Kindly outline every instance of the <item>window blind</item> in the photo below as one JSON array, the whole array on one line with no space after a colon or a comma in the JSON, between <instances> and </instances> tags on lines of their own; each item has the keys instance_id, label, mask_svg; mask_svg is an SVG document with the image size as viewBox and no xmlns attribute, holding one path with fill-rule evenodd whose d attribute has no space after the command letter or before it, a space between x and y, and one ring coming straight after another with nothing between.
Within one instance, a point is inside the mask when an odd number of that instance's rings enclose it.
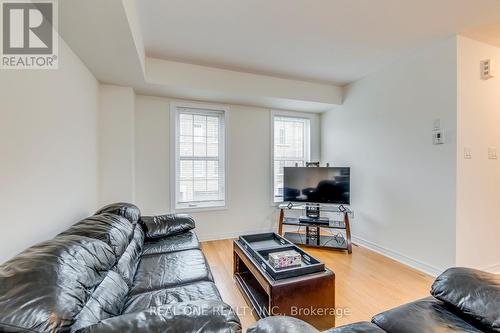
<instances>
[{"instance_id":1,"label":"window blind","mask_svg":"<svg viewBox=\"0 0 500 333\"><path fill-rule=\"evenodd\" d=\"M275 116L273 119L273 130L274 134L273 143L273 173L274 177L273 182L273 192L274 202L281 202L283 199L283 185L284 167L305 166L310 157L310 120L306 118L302 118L282 116Z\"/></svg>"},{"instance_id":2,"label":"window blind","mask_svg":"<svg viewBox=\"0 0 500 333\"><path fill-rule=\"evenodd\" d=\"M177 208L218 207L225 205L225 164L224 111L219 111L182 107L178 107L176 117L177 128L176 135L176 169L175 173L176 193L175 203Z\"/></svg>"}]
</instances>

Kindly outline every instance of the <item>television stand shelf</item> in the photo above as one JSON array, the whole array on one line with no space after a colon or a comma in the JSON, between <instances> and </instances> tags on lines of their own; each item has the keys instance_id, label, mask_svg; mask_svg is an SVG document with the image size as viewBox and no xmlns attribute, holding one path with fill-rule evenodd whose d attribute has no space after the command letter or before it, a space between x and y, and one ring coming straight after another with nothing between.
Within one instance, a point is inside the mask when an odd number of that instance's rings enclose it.
<instances>
[{"instance_id":1,"label":"television stand shelf","mask_svg":"<svg viewBox=\"0 0 500 333\"><path fill-rule=\"evenodd\" d=\"M341 206L321 206L321 212L339 213L343 216L343 220L339 221L330 219L328 224L309 222L301 222L299 218L293 217L285 217L285 211L292 210L300 210L305 211L306 204L282 204L278 206L280 210L278 233L293 243L299 245L328 248L333 249L346 250L350 255L352 252L352 246L349 217L353 214L349 208ZM305 232L287 232L283 233L283 226L305 227ZM336 234L325 235L322 229L331 231L338 230Z\"/></svg>"}]
</instances>

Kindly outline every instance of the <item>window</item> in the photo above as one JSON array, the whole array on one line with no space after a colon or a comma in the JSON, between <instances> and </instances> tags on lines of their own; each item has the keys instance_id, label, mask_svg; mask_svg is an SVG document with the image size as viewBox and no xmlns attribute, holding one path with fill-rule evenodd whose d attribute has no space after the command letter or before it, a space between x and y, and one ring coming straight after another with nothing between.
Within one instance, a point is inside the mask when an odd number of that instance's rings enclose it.
<instances>
[{"instance_id":1,"label":"window","mask_svg":"<svg viewBox=\"0 0 500 333\"><path fill-rule=\"evenodd\" d=\"M284 167L305 166L310 157L310 119L287 116L273 116L273 131L274 135L273 144L273 194L274 202L283 202L283 175Z\"/></svg>"},{"instance_id":2,"label":"window","mask_svg":"<svg viewBox=\"0 0 500 333\"><path fill-rule=\"evenodd\" d=\"M194 208L225 207L225 192L225 109L213 107L200 107L193 105L175 104L172 109L175 116L174 141L175 160L174 173L175 192L173 197L175 209Z\"/></svg>"}]
</instances>

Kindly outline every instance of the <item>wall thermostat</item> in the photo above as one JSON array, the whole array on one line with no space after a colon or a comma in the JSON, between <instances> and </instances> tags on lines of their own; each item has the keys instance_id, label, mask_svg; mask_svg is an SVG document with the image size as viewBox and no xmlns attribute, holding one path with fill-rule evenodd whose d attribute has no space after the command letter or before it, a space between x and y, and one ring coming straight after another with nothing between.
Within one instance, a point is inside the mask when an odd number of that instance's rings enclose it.
<instances>
[{"instance_id":1,"label":"wall thermostat","mask_svg":"<svg viewBox=\"0 0 500 333\"><path fill-rule=\"evenodd\" d=\"M434 120L433 129L433 144L436 145L442 144L444 143L443 134L441 128L441 121L440 119L436 119Z\"/></svg>"},{"instance_id":2,"label":"wall thermostat","mask_svg":"<svg viewBox=\"0 0 500 333\"><path fill-rule=\"evenodd\" d=\"M442 133L439 129L439 131L434 131L433 134L433 144L436 145L443 144L444 142L442 135Z\"/></svg>"}]
</instances>

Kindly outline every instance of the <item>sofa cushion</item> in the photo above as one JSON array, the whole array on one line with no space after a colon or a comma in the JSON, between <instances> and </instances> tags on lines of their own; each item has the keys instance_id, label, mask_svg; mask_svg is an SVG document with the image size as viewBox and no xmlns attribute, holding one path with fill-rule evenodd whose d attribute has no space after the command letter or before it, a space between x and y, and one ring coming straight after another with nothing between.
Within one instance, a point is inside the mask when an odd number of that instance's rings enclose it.
<instances>
[{"instance_id":1,"label":"sofa cushion","mask_svg":"<svg viewBox=\"0 0 500 333\"><path fill-rule=\"evenodd\" d=\"M500 332L500 275L467 268L450 268L440 275L433 284L431 292L434 297L454 307L460 312L472 318L483 326L496 332Z\"/></svg>"},{"instance_id":2,"label":"sofa cushion","mask_svg":"<svg viewBox=\"0 0 500 333\"><path fill-rule=\"evenodd\" d=\"M121 216L125 218L130 222L134 224L138 222L140 218L141 214L139 208L133 204L127 203L114 203L103 207L96 212L95 215L99 215L105 213L107 213Z\"/></svg>"},{"instance_id":3,"label":"sofa cushion","mask_svg":"<svg viewBox=\"0 0 500 333\"><path fill-rule=\"evenodd\" d=\"M409 303L387 311L377 315L371 321L387 332L392 333L411 333L434 332L444 333L447 332L461 332L478 333L482 332L451 311L442 301L430 297L410 303Z\"/></svg>"},{"instance_id":4,"label":"sofa cushion","mask_svg":"<svg viewBox=\"0 0 500 333\"><path fill-rule=\"evenodd\" d=\"M220 301L221 298L217 288L213 282L206 281L202 281L175 287L147 292L131 296L126 302L123 313L128 313L140 311L159 306L182 302L202 300L207 300Z\"/></svg>"},{"instance_id":5,"label":"sofa cushion","mask_svg":"<svg viewBox=\"0 0 500 333\"><path fill-rule=\"evenodd\" d=\"M147 240L144 245L143 251L143 255L172 252L190 249L199 249L200 245L197 237L194 231L187 231L187 232L172 236L168 237Z\"/></svg>"},{"instance_id":6,"label":"sofa cushion","mask_svg":"<svg viewBox=\"0 0 500 333\"><path fill-rule=\"evenodd\" d=\"M212 277L204 256L200 250L197 249L193 250L189 250L143 256L136 273L134 284L131 291L131 295L148 291L152 291L197 281L212 281Z\"/></svg>"},{"instance_id":7,"label":"sofa cushion","mask_svg":"<svg viewBox=\"0 0 500 333\"><path fill-rule=\"evenodd\" d=\"M132 286L135 274L142 254L142 250L144 241L144 233L141 227L137 223L134 230L133 237L125 251L119 259L118 262L114 268L114 270L120 274L126 282L128 286Z\"/></svg>"},{"instance_id":8,"label":"sofa cushion","mask_svg":"<svg viewBox=\"0 0 500 333\"><path fill-rule=\"evenodd\" d=\"M247 333L320 333L316 328L306 322L299 319L293 317L281 316L270 316L265 318L258 321L248 328Z\"/></svg>"},{"instance_id":9,"label":"sofa cushion","mask_svg":"<svg viewBox=\"0 0 500 333\"><path fill-rule=\"evenodd\" d=\"M185 214L165 214L167 215L151 216L144 216L140 219L145 229L146 237L149 238L159 238L179 234L195 228L195 222L193 218L189 215Z\"/></svg>"},{"instance_id":10,"label":"sofa cushion","mask_svg":"<svg viewBox=\"0 0 500 333\"><path fill-rule=\"evenodd\" d=\"M116 261L115 255L109 245L97 239L72 235L70 236L58 236L52 240L41 243L30 248L0 266L0 331L15 332L35 331L40 332L54 332L67 331L74 322L76 316L88 300L90 295L99 285Z\"/></svg>"},{"instance_id":11,"label":"sofa cushion","mask_svg":"<svg viewBox=\"0 0 500 333\"><path fill-rule=\"evenodd\" d=\"M130 313L104 320L95 325L90 326L77 333L133 333L140 332L163 333L241 333L241 325L237 316L230 306L219 301L196 301L190 302L175 303L158 308L154 308L138 312Z\"/></svg>"},{"instance_id":12,"label":"sofa cushion","mask_svg":"<svg viewBox=\"0 0 500 333\"><path fill-rule=\"evenodd\" d=\"M359 323L355 323L331 329L323 333L385 333L385 331L381 329L381 328L374 324L369 322L357 322Z\"/></svg>"},{"instance_id":13,"label":"sofa cushion","mask_svg":"<svg viewBox=\"0 0 500 333\"><path fill-rule=\"evenodd\" d=\"M74 332L80 329L97 323L101 321L121 314L129 289L124 279L117 273L113 271L109 271L107 275L101 283L92 294L81 311L76 317L76 320L70 331Z\"/></svg>"},{"instance_id":14,"label":"sofa cushion","mask_svg":"<svg viewBox=\"0 0 500 333\"><path fill-rule=\"evenodd\" d=\"M134 229L132 224L126 219L120 216L107 213L102 214L89 217L79 222L60 234L61 235L75 235L93 238L100 240L108 244L114 251L116 258L120 258L129 244Z\"/></svg>"}]
</instances>

